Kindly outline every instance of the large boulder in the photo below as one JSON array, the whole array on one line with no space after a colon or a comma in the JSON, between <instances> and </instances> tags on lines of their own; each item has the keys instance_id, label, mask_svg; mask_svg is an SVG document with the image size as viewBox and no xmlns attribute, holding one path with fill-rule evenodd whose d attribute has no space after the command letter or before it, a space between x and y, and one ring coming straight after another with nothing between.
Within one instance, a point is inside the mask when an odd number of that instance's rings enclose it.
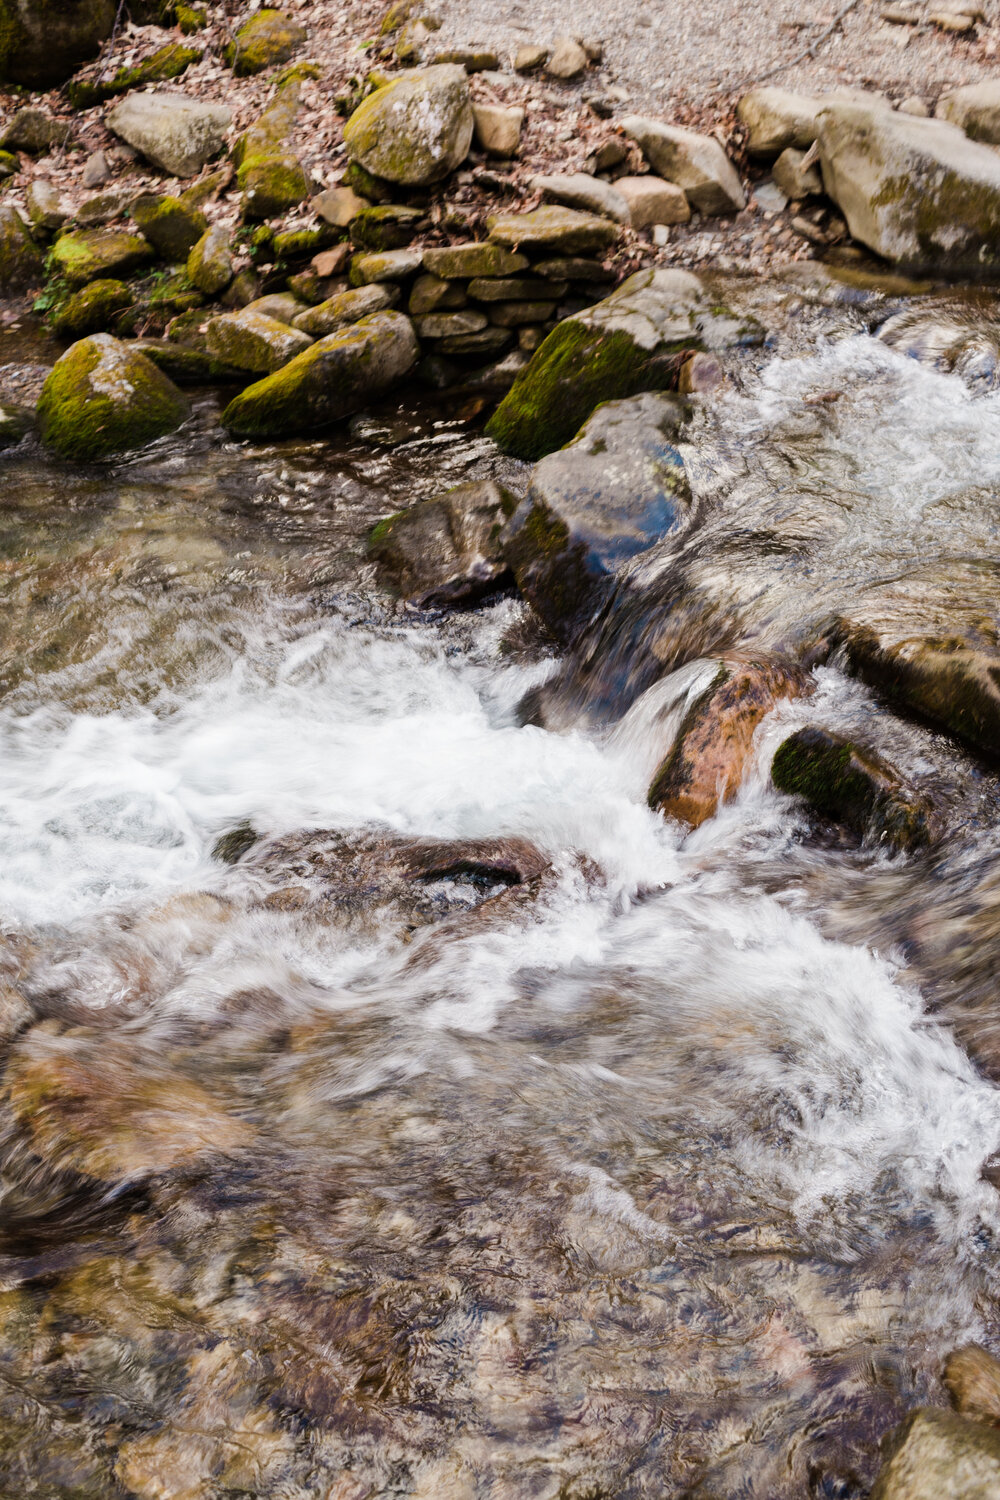
<instances>
[{"instance_id":1,"label":"large boulder","mask_svg":"<svg viewBox=\"0 0 1000 1500\"><path fill-rule=\"evenodd\" d=\"M134 306L134 298L127 285L119 279L108 278L93 281L68 297L51 315L51 325L53 332L66 339L79 340L91 334L115 329Z\"/></svg>"},{"instance_id":2,"label":"large boulder","mask_svg":"<svg viewBox=\"0 0 1000 1500\"><path fill-rule=\"evenodd\" d=\"M0 148L9 152L25 152L35 155L44 153L61 146L66 142L70 127L68 121L54 118L44 110L29 106L17 110L6 125L0 138Z\"/></svg>"},{"instance_id":3,"label":"large boulder","mask_svg":"<svg viewBox=\"0 0 1000 1500\"><path fill-rule=\"evenodd\" d=\"M935 117L957 125L969 138L993 145L1000 145L1000 81L987 80L982 82L961 87L944 94L939 101L935 110Z\"/></svg>"},{"instance_id":4,"label":"large boulder","mask_svg":"<svg viewBox=\"0 0 1000 1500\"><path fill-rule=\"evenodd\" d=\"M106 122L112 131L156 166L171 175L183 178L194 175L223 148L232 117L229 109L222 105L205 103L175 91L126 95L108 114Z\"/></svg>"},{"instance_id":5,"label":"large boulder","mask_svg":"<svg viewBox=\"0 0 1000 1500\"><path fill-rule=\"evenodd\" d=\"M620 399L644 391L675 388L680 366L692 350L717 349L748 340L759 340L760 330L712 310L698 279L688 272L671 269L649 269L633 274L605 300L560 323L545 339L494 414L486 430L503 450L522 458L537 459L567 443L601 402Z\"/></svg>"},{"instance_id":6,"label":"large boulder","mask_svg":"<svg viewBox=\"0 0 1000 1500\"><path fill-rule=\"evenodd\" d=\"M595 617L611 592L621 565L666 535L682 531L691 518L691 497L683 461L674 444L686 412L678 398L651 393L599 406L573 443L535 465L527 494L504 529L501 547L522 593L557 639L568 643Z\"/></svg>"},{"instance_id":7,"label":"large boulder","mask_svg":"<svg viewBox=\"0 0 1000 1500\"><path fill-rule=\"evenodd\" d=\"M117 8L115 0L0 0L0 81L46 89L64 82L80 65L96 55L104 41L112 34Z\"/></svg>"},{"instance_id":8,"label":"large boulder","mask_svg":"<svg viewBox=\"0 0 1000 1500\"><path fill-rule=\"evenodd\" d=\"M511 576L500 546L500 532L505 518L511 514L518 503L508 490L489 480L459 486L440 496L418 502L378 523L370 535L369 550L398 591L420 608L441 608L474 603L498 588Z\"/></svg>"},{"instance_id":9,"label":"large boulder","mask_svg":"<svg viewBox=\"0 0 1000 1500\"><path fill-rule=\"evenodd\" d=\"M843 212L853 237L890 261L910 269L980 273L1000 266L1000 158L991 147L969 140L955 124L898 113L879 103L840 102L830 106L820 114L818 139L825 190Z\"/></svg>"},{"instance_id":10,"label":"large boulder","mask_svg":"<svg viewBox=\"0 0 1000 1500\"><path fill-rule=\"evenodd\" d=\"M344 140L352 160L380 179L407 186L425 186L444 179L466 158L473 138L474 120L466 72L460 65L445 64L418 70L374 92L356 109L344 129Z\"/></svg>"},{"instance_id":11,"label":"large boulder","mask_svg":"<svg viewBox=\"0 0 1000 1500\"><path fill-rule=\"evenodd\" d=\"M91 461L142 446L176 429L188 417L188 401L166 376L144 356L109 335L101 333L77 342L59 359L45 382L38 408L39 431L45 445L61 457L82 461Z\"/></svg>"},{"instance_id":12,"label":"large boulder","mask_svg":"<svg viewBox=\"0 0 1000 1500\"><path fill-rule=\"evenodd\" d=\"M683 189L692 208L706 215L714 216L738 212L746 206L746 200L737 172L719 143L712 137L654 119L631 115L622 122L622 130L638 143L652 168L659 176Z\"/></svg>"},{"instance_id":13,"label":"large boulder","mask_svg":"<svg viewBox=\"0 0 1000 1500\"><path fill-rule=\"evenodd\" d=\"M929 1408L911 1411L890 1439L888 1456L871 1492L871 1500L994 1500L1000 1492L1000 1432L984 1424L968 1421L950 1412Z\"/></svg>"},{"instance_id":14,"label":"large boulder","mask_svg":"<svg viewBox=\"0 0 1000 1500\"><path fill-rule=\"evenodd\" d=\"M740 99L737 109L737 117L747 130L747 150L751 156L765 160L774 159L787 148L808 149L816 140L819 113L831 102L829 97L802 94L778 87L766 86L754 89Z\"/></svg>"},{"instance_id":15,"label":"large boulder","mask_svg":"<svg viewBox=\"0 0 1000 1500\"><path fill-rule=\"evenodd\" d=\"M419 346L410 320L396 311L383 311L371 315L316 342L280 370L244 390L229 405L222 415L222 425L239 437L272 437L320 429L348 416L404 378L419 358Z\"/></svg>"},{"instance_id":16,"label":"large boulder","mask_svg":"<svg viewBox=\"0 0 1000 1500\"><path fill-rule=\"evenodd\" d=\"M42 254L32 238L28 228L18 211L8 204L0 204L0 290L7 292L19 292L41 283L43 279L43 263Z\"/></svg>"}]
</instances>

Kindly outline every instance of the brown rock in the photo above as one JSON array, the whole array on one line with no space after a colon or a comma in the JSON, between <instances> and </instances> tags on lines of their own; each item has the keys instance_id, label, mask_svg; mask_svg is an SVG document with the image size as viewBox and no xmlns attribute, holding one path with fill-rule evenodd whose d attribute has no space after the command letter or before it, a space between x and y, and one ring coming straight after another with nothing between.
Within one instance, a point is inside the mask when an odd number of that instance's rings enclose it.
<instances>
[{"instance_id":1,"label":"brown rock","mask_svg":"<svg viewBox=\"0 0 1000 1500\"><path fill-rule=\"evenodd\" d=\"M346 270L351 258L351 246L345 242L330 249L320 252L313 257L310 263L312 268L320 278L340 275Z\"/></svg>"},{"instance_id":2,"label":"brown rock","mask_svg":"<svg viewBox=\"0 0 1000 1500\"><path fill-rule=\"evenodd\" d=\"M369 200L359 196L350 187L339 187L324 191L314 198L311 205L324 221L334 227L346 228L359 213L371 206Z\"/></svg>"},{"instance_id":3,"label":"brown rock","mask_svg":"<svg viewBox=\"0 0 1000 1500\"><path fill-rule=\"evenodd\" d=\"M530 72L536 70L542 66L548 56L548 48L535 44L524 44L518 48L514 61L514 70L520 73Z\"/></svg>"},{"instance_id":4,"label":"brown rock","mask_svg":"<svg viewBox=\"0 0 1000 1500\"><path fill-rule=\"evenodd\" d=\"M639 228L655 225L671 225L689 222L691 211L685 192L677 185L652 175L621 177L615 183L615 188L625 199L629 208L632 228Z\"/></svg>"},{"instance_id":5,"label":"brown rock","mask_svg":"<svg viewBox=\"0 0 1000 1500\"><path fill-rule=\"evenodd\" d=\"M473 112L475 137L478 145L489 154L502 158L509 158L515 155L519 145L525 110L519 106L505 106L485 104L473 104Z\"/></svg>"},{"instance_id":6,"label":"brown rock","mask_svg":"<svg viewBox=\"0 0 1000 1500\"><path fill-rule=\"evenodd\" d=\"M1000 1362L980 1346L973 1344L954 1350L946 1359L942 1377L957 1412L974 1420L1000 1425Z\"/></svg>"},{"instance_id":7,"label":"brown rock","mask_svg":"<svg viewBox=\"0 0 1000 1500\"><path fill-rule=\"evenodd\" d=\"M572 37L565 35L556 38L551 54L544 70L551 76L564 80L570 80L581 75L587 67L588 57L583 47Z\"/></svg>"}]
</instances>

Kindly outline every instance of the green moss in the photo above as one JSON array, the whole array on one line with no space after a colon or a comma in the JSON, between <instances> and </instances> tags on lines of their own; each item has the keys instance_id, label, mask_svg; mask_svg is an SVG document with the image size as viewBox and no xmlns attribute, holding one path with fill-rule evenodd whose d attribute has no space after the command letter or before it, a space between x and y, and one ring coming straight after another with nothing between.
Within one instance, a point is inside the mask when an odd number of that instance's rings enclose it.
<instances>
[{"instance_id":1,"label":"green moss","mask_svg":"<svg viewBox=\"0 0 1000 1500\"><path fill-rule=\"evenodd\" d=\"M185 260L208 228L208 222L202 210L185 204L179 197L169 195L161 196L145 195L133 201L130 210L131 216L145 238L163 258L174 262Z\"/></svg>"},{"instance_id":2,"label":"green moss","mask_svg":"<svg viewBox=\"0 0 1000 1500\"><path fill-rule=\"evenodd\" d=\"M308 198L310 191L309 180L298 158L289 155L247 157L239 169L238 184L243 194L243 212L245 219L262 220L279 217Z\"/></svg>"},{"instance_id":3,"label":"green moss","mask_svg":"<svg viewBox=\"0 0 1000 1500\"><path fill-rule=\"evenodd\" d=\"M192 35L206 28L208 24L208 16L203 7L179 3L175 7L175 18L177 24L184 35Z\"/></svg>"},{"instance_id":4,"label":"green moss","mask_svg":"<svg viewBox=\"0 0 1000 1500\"><path fill-rule=\"evenodd\" d=\"M64 458L89 461L142 446L179 426L189 411L183 394L145 357L103 333L76 343L59 359L46 380L38 408L39 431L45 445Z\"/></svg>"},{"instance_id":5,"label":"green moss","mask_svg":"<svg viewBox=\"0 0 1000 1500\"><path fill-rule=\"evenodd\" d=\"M350 236L353 244L361 249L379 252L402 248L410 244L416 232L416 227L422 217L421 210L391 205L369 207L361 210L350 223Z\"/></svg>"},{"instance_id":6,"label":"green moss","mask_svg":"<svg viewBox=\"0 0 1000 1500\"><path fill-rule=\"evenodd\" d=\"M898 847L912 847L928 841L926 811L917 798L907 797L888 766L878 758L849 741L816 727L797 731L779 746L772 763L772 780L779 790L802 797L819 813L844 824L860 836L870 833Z\"/></svg>"},{"instance_id":7,"label":"green moss","mask_svg":"<svg viewBox=\"0 0 1000 1500\"><path fill-rule=\"evenodd\" d=\"M61 275L70 283L78 286L101 277L127 274L152 258L153 249L143 237L126 231L97 229L92 231L73 231L62 234L55 242L49 257L52 268L57 275Z\"/></svg>"},{"instance_id":8,"label":"green moss","mask_svg":"<svg viewBox=\"0 0 1000 1500\"><path fill-rule=\"evenodd\" d=\"M278 10L268 9L258 12L239 27L233 39L225 48L224 59L237 76L250 76L282 62L287 62L305 41L308 34L305 28Z\"/></svg>"},{"instance_id":9,"label":"green moss","mask_svg":"<svg viewBox=\"0 0 1000 1500\"><path fill-rule=\"evenodd\" d=\"M26 225L14 208L9 205L0 205L0 288L12 291L19 291L39 284L43 276L43 258Z\"/></svg>"},{"instance_id":10,"label":"green moss","mask_svg":"<svg viewBox=\"0 0 1000 1500\"><path fill-rule=\"evenodd\" d=\"M371 529L368 539L368 550L371 555L377 556L392 537L396 524L407 514L405 510L395 513L377 522Z\"/></svg>"},{"instance_id":11,"label":"green moss","mask_svg":"<svg viewBox=\"0 0 1000 1500\"><path fill-rule=\"evenodd\" d=\"M67 6L66 0L32 0L30 5L18 4L16 0L0 0L0 80L42 90L63 83L77 68L96 55L103 41L112 33L116 10L115 0L86 0L81 4Z\"/></svg>"},{"instance_id":12,"label":"green moss","mask_svg":"<svg viewBox=\"0 0 1000 1500\"><path fill-rule=\"evenodd\" d=\"M283 154L287 142L291 135L300 102L301 92L299 82L292 80L280 90L271 104L236 142L232 152L232 159L237 168L252 157L265 157Z\"/></svg>"},{"instance_id":13,"label":"green moss","mask_svg":"<svg viewBox=\"0 0 1000 1500\"><path fill-rule=\"evenodd\" d=\"M279 232L273 236L272 247L275 256L279 261L286 262L310 257L338 242L341 236L338 230L326 225L317 228Z\"/></svg>"},{"instance_id":14,"label":"green moss","mask_svg":"<svg viewBox=\"0 0 1000 1500\"><path fill-rule=\"evenodd\" d=\"M357 162L350 162L345 170L342 182L356 194L372 203L380 204L391 202L397 191L394 185L381 178L377 177Z\"/></svg>"},{"instance_id":15,"label":"green moss","mask_svg":"<svg viewBox=\"0 0 1000 1500\"><path fill-rule=\"evenodd\" d=\"M128 286L118 279L98 279L68 297L52 309L48 322L53 331L61 337L79 339L93 333L121 329L123 318L134 307L134 298Z\"/></svg>"},{"instance_id":16,"label":"green moss","mask_svg":"<svg viewBox=\"0 0 1000 1500\"><path fill-rule=\"evenodd\" d=\"M174 42L163 46L142 62L131 67L121 69L109 79L97 81L93 80L73 79L66 88L70 104L76 109L88 109L107 100L151 83L168 81L179 77L194 63L202 58L201 48Z\"/></svg>"},{"instance_id":17,"label":"green moss","mask_svg":"<svg viewBox=\"0 0 1000 1500\"><path fill-rule=\"evenodd\" d=\"M297 84L305 80L316 80L322 78L322 69L320 65L307 59L292 64L287 68L282 70L275 78L275 86L280 90L291 84Z\"/></svg>"},{"instance_id":18,"label":"green moss","mask_svg":"<svg viewBox=\"0 0 1000 1500\"><path fill-rule=\"evenodd\" d=\"M16 175L20 170L20 162L18 157L14 153L4 150L0 150L0 177L6 177Z\"/></svg>"}]
</instances>

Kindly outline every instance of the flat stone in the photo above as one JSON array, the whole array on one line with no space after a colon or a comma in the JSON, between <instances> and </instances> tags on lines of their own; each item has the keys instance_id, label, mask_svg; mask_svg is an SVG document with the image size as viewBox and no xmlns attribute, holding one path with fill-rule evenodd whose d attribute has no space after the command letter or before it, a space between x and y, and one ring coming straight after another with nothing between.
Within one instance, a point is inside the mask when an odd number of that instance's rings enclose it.
<instances>
[{"instance_id":1,"label":"flat stone","mask_svg":"<svg viewBox=\"0 0 1000 1500\"><path fill-rule=\"evenodd\" d=\"M646 117L629 116L622 123L622 130L639 144L647 160L658 175L683 189L691 206L703 214L713 216L739 212L745 207L746 199L736 170L718 142L712 137Z\"/></svg>"},{"instance_id":2,"label":"flat stone","mask_svg":"<svg viewBox=\"0 0 1000 1500\"><path fill-rule=\"evenodd\" d=\"M223 314L210 320L206 332L208 352L224 363L254 373L269 373L280 368L311 345L312 340L303 332L246 307L238 313Z\"/></svg>"},{"instance_id":3,"label":"flat stone","mask_svg":"<svg viewBox=\"0 0 1000 1500\"><path fill-rule=\"evenodd\" d=\"M544 206L526 213L508 213L491 216L486 220L491 240L496 244L517 249L563 251L572 253L605 251L618 237L618 227L612 222L599 216L564 207Z\"/></svg>"},{"instance_id":4,"label":"flat stone","mask_svg":"<svg viewBox=\"0 0 1000 1500\"><path fill-rule=\"evenodd\" d=\"M547 258L536 263L532 268L535 275L558 281L568 281L589 284L607 283L614 279L614 273L610 271L600 262L583 258L568 256Z\"/></svg>"},{"instance_id":5,"label":"flat stone","mask_svg":"<svg viewBox=\"0 0 1000 1500\"><path fill-rule=\"evenodd\" d=\"M519 106L508 106L474 103L473 108L475 139L482 150L500 158L510 158L515 155L519 146L524 117L524 109Z\"/></svg>"},{"instance_id":6,"label":"flat stone","mask_svg":"<svg viewBox=\"0 0 1000 1500\"><path fill-rule=\"evenodd\" d=\"M755 185L753 189L753 195L758 208L767 213L778 213L784 211L788 204L788 196L778 185L775 181L768 179Z\"/></svg>"},{"instance_id":7,"label":"flat stone","mask_svg":"<svg viewBox=\"0 0 1000 1500\"><path fill-rule=\"evenodd\" d=\"M467 309L458 311L433 313L416 319L415 326L419 337L426 339L436 339L475 334L486 328L488 323L486 315L474 309Z\"/></svg>"},{"instance_id":8,"label":"flat stone","mask_svg":"<svg viewBox=\"0 0 1000 1500\"><path fill-rule=\"evenodd\" d=\"M422 316L441 310L455 309L464 306L467 299L465 288L456 281L449 281L427 273L418 277L412 286L408 304L408 311L411 316Z\"/></svg>"},{"instance_id":9,"label":"flat stone","mask_svg":"<svg viewBox=\"0 0 1000 1500\"><path fill-rule=\"evenodd\" d=\"M100 227L123 215L136 195L134 188L116 188L84 200L76 210L75 217L77 223L86 227Z\"/></svg>"},{"instance_id":10,"label":"flat stone","mask_svg":"<svg viewBox=\"0 0 1000 1500\"><path fill-rule=\"evenodd\" d=\"M273 293L255 298L246 304L245 310L277 321L288 326L292 326L296 318L307 309L299 298L288 292Z\"/></svg>"},{"instance_id":11,"label":"flat stone","mask_svg":"<svg viewBox=\"0 0 1000 1500\"><path fill-rule=\"evenodd\" d=\"M512 301L562 300L568 289L568 283L552 281L538 277L515 277L511 278L475 278L468 285L468 295L472 300L490 303Z\"/></svg>"},{"instance_id":12,"label":"flat stone","mask_svg":"<svg viewBox=\"0 0 1000 1500\"><path fill-rule=\"evenodd\" d=\"M522 325L535 324L545 321L552 313L551 305L543 301L513 301L495 303L490 306L489 315L490 322L497 326L514 328Z\"/></svg>"},{"instance_id":13,"label":"flat stone","mask_svg":"<svg viewBox=\"0 0 1000 1500\"><path fill-rule=\"evenodd\" d=\"M402 281L417 273L425 262L426 253L406 248L382 253L355 256L352 262L350 274L352 285L359 286L390 281Z\"/></svg>"},{"instance_id":14,"label":"flat stone","mask_svg":"<svg viewBox=\"0 0 1000 1500\"><path fill-rule=\"evenodd\" d=\"M432 65L455 64L462 66L468 74L494 71L499 68L499 59L497 53L485 47L460 47L436 51L431 58Z\"/></svg>"},{"instance_id":15,"label":"flat stone","mask_svg":"<svg viewBox=\"0 0 1000 1500\"><path fill-rule=\"evenodd\" d=\"M445 247L428 249L423 252L422 262L426 271L442 279L451 279L510 276L528 268L529 262L526 256L503 248L499 244L483 242L472 242Z\"/></svg>"},{"instance_id":16,"label":"flat stone","mask_svg":"<svg viewBox=\"0 0 1000 1500\"><path fill-rule=\"evenodd\" d=\"M571 36L563 35L556 38L544 69L550 76L563 80L571 80L581 75L586 69L588 62L588 56L584 47Z\"/></svg>"},{"instance_id":17,"label":"flat stone","mask_svg":"<svg viewBox=\"0 0 1000 1500\"><path fill-rule=\"evenodd\" d=\"M513 336L510 330L494 327L487 327L478 332L449 335L441 340L437 346L440 353L454 355L476 355L489 356L497 354L512 341Z\"/></svg>"},{"instance_id":18,"label":"flat stone","mask_svg":"<svg viewBox=\"0 0 1000 1500\"><path fill-rule=\"evenodd\" d=\"M533 189L552 201L600 215L621 224L630 223L629 205L618 187L585 173L573 173L562 175L537 175L530 180Z\"/></svg>"},{"instance_id":19,"label":"flat stone","mask_svg":"<svg viewBox=\"0 0 1000 1500\"><path fill-rule=\"evenodd\" d=\"M153 250L143 236L124 230L97 229L64 233L56 242L51 252L54 267L73 286L82 285L99 277L123 277L153 258Z\"/></svg>"},{"instance_id":20,"label":"flat stone","mask_svg":"<svg viewBox=\"0 0 1000 1500\"><path fill-rule=\"evenodd\" d=\"M633 229L654 225L670 225L689 222L691 211L685 192L675 184L652 175L621 177L615 183L616 192L625 200Z\"/></svg>"},{"instance_id":21,"label":"flat stone","mask_svg":"<svg viewBox=\"0 0 1000 1500\"><path fill-rule=\"evenodd\" d=\"M315 338L320 338L358 321L364 317L391 307L398 301L399 291L395 285L372 285L345 291L305 311L299 312L292 321L292 326Z\"/></svg>"},{"instance_id":22,"label":"flat stone","mask_svg":"<svg viewBox=\"0 0 1000 1500\"><path fill-rule=\"evenodd\" d=\"M155 165L171 175L183 178L195 175L214 156L222 150L232 118L230 110L222 105L204 103L179 92L161 91L152 93L130 94L121 99L107 115L106 122L112 131Z\"/></svg>"},{"instance_id":23,"label":"flat stone","mask_svg":"<svg viewBox=\"0 0 1000 1500\"><path fill-rule=\"evenodd\" d=\"M544 46L529 43L521 45L516 52L513 65L516 72L523 73L535 71L543 65L549 54L549 49Z\"/></svg>"}]
</instances>

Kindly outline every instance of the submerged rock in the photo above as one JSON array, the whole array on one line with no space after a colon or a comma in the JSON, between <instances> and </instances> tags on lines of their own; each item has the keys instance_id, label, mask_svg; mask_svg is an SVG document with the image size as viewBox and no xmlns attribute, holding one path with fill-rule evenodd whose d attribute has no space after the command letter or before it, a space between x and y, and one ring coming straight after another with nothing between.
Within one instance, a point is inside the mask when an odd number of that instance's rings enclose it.
<instances>
[{"instance_id":1,"label":"submerged rock","mask_svg":"<svg viewBox=\"0 0 1000 1500\"><path fill-rule=\"evenodd\" d=\"M114 27L116 12L116 0L35 0L29 5L23 0L0 0L0 77L4 82L25 85L31 88L48 88L63 83L80 65L96 55Z\"/></svg>"},{"instance_id":2,"label":"submerged rock","mask_svg":"<svg viewBox=\"0 0 1000 1500\"><path fill-rule=\"evenodd\" d=\"M221 105L204 103L174 90L127 95L108 114L106 122L111 130L155 165L171 175L184 178L194 175L223 148L232 117L229 109Z\"/></svg>"},{"instance_id":3,"label":"submerged rock","mask_svg":"<svg viewBox=\"0 0 1000 1500\"><path fill-rule=\"evenodd\" d=\"M1000 1433L983 1424L970 1422L950 1412L927 1408L911 1412L892 1435L889 1454L871 1492L871 1500L993 1500L1000 1491Z\"/></svg>"},{"instance_id":4,"label":"submerged rock","mask_svg":"<svg viewBox=\"0 0 1000 1500\"><path fill-rule=\"evenodd\" d=\"M953 1351L945 1361L942 1378L957 1411L969 1419L989 1423L995 1426L1000 1425L1000 1361L979 1345L972 1344Z\"/></svg>"},{"instance_id":5,"label":"submerged rock","mask_svg":"<svg viewBox=\"0 0 1000 1500\"><path fill-rule=\"evenodd\" d=\"M59 359L45 382L38 408L39 432L46 446L63 458L90 461L142 446L176 429L188 417L188 400L145 356L103 332L78 342Z\"/></svg>"},{"instance_id":6,"label":"submerged rock","mask_svg":"<svg viewBox=\"0 0 1000 1500\"><path fill-rule=\"evenodd\" d=\"M515 496L490 480L458 486L439 497L423 500L375 525L368 548L400 593L422 608L440 608L472 603L498 588L510 574L499 541L503 521L517 507Z\"/></svg>"},{"instance_id":7,"label":"submerged rock","mask_svg":"<svg viewBox=\"0 0 1000 1500\"><path fill-rule=\"evenodd\" d=\"M779 790L802 797L819 813L845 825L860 837L870 836L895 848L910 849L926 843L929 837L928 809L922 798L907 787L901 777L881 756L823 728L811 727L801 729L782 742L775 754L772 766L772 779Z\"/></svg>"},{"instance_id":8,"label":"submerged rock","mask_svg":"<svg viewBox=\"0 0 1000 1500\"><path fill-rule=\"evenodd\" d=\"M474 121L466 71L459 65L445 64L416 71L375 91L357 109L344 127L344 140L351 158L377 177L393 183L411 186L426 186L447 177L467 156L472 140Z\"/></svg>"},{"instance_id":9,"label":"submerged rock","mask_svg":"<svg viewBox=\"0 0 1000 1500\"><path fill-rule=\"evenodd\" d=\"M384 393L405 376L419 358L419 346L410 320L398 312L384 311L370 315L322 339L266 379L250 386L230 403L222 415L222 425L239 437L272 437L323 428L352 414L373 397Z\"/></svg>"}]
</instances>

